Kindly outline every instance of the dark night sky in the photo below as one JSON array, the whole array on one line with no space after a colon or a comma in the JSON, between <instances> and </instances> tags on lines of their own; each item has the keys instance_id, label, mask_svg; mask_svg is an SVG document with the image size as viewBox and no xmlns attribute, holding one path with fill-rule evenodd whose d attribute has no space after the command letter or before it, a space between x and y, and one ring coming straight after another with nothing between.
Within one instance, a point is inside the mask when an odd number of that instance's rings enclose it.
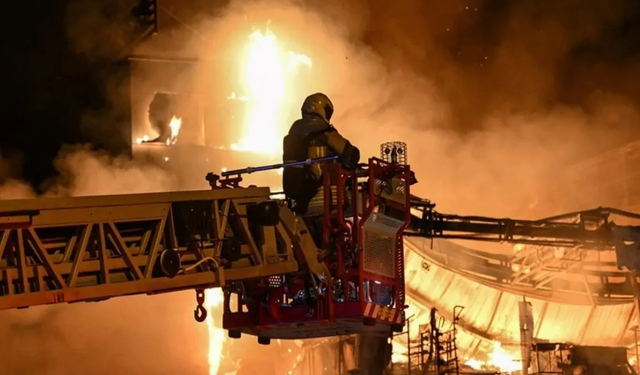
<instances>
[{"instance_id":1,"label":"dark night sky","mask_svg":"<svg viewBox=\"0 0 640 375\"><path fill-rule=\"evenodd\" d=\"M585 106L593 92L615 93L640 106L640 64L640 2L635 0L603 1L537 1L473 0L446 2L429 0L417 2L398 1L396 9L391 9L388 1L369 0L370 29L363 37L377 49L383 50L387 41L393 43L392 33L399 38L406 34L417 40L428 33L430 43L457 66L454 74L448 66L435 66L445 60L425 57L405 51L406 61L418 71L423 70L435 81L459 114L452 128L461 132L476 128L473 120L502 101L504 95L518 96L534 79L521 83L510 81L509 75L498 80L482 65L485 58L495 61L504 50L505 40L519 43L542 57L555 45L554 26L575 24L575 34L561 54L548 56L549 65L539 68L552 70L548 84L554 86L532 104L524 100L514 110L551 103ZM69 0L34 2L3 1L3 115L5 132L1 138L0 147L3 157L15 161L22 160L22 177L37 185L55 172L52 161L63 144L88 142L118 154L127 147L128 137L121 125L127 123L129 114L126 79L127 65L116 61L116 55L91 56L74 52L67 35L69 23L80 22L81 13L67 14ZM88 43L103 43L110 34L87 32ZM397 20L407 16L406 29L400 29ZM526 70L537 62L523 61ZM485 94L493 89L501 95ZM93 34L102 38L91 41ZM111 15L123 16L115 10ZM515 38L507 38L511 32ZM110 13L102 14L107 19Z\"/></svg>"},{"instance_id":2,"label":"dark night sky","mask_svg":"<svg viewBox=\"0 0 640 375\"><path fill-rule=\"evenodd\" d=\"M119 154L126 143L121 130L107 123L119 117L125 119L128 115L128 108L116 108L107 95L110 80L126 80L127 69L125 64L99 59L92 60L85 55L74 53L70 47L67 36L66 19L67 1L47 1L36 4L25 2L4 2L5 16L2 24L4 69L3 88L3 115L6 131L0 141L0 149L4 157L16 163L22 162L22 177L37 186L54 173L53 160L63 144L89 143Z\"/></svg>"}]
</instances>

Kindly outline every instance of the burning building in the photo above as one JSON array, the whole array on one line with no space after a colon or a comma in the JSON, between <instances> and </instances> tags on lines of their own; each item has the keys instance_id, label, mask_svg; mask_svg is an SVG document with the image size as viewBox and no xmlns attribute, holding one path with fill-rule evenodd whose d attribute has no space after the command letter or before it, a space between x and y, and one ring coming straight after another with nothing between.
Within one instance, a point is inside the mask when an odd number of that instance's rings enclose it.
<instances>
[{"instance_id":1,"label":"burning building","mask_svg":"<svg viewBox=\"0 0 640 375\"><path fill-rule=\"evenodd\" d=\"M185 186L192 186L202 183L202 176L208 172L259 164L271 164L280 162L281 140L289 125L298 115L298 103L291 102L300 88L293 85L293 80L303 78L312 65L310 57L289 51L279 44L278 37L265 25L248 25L238 35L239 45L245 47L237 52L239 56L221 56L218 51L203 52L202 47L189 44L200 35L195 30L170 27L172 41L162 40L162 34L137 48L134 55L130 57L131 68L132 124L132 145L134 157L151 159L161 163L169 163L167 167L181 176ZM160 10L159 24L176 22L177 16ZM167 50L164 45L176 46L175 38L183 40L180 50ZM233 63L229 69L230 58L238 59L239 64ZM187 171L180 166L186 163L190 165Z\"/></svg>"},{"instance_id":2,"label":"burning building","mask_svg":"<svg viewBox=\"0 0 640 375\"><path fill-rule=\"evenodd\" d=\"M247 23L233 38L240 48L233 51L236 55L224 55L219 48L206 49L192 42L202 37L198 30L186 26L180 16L160 6L157 15L158 28L165 31L140 43L129 58L131 77L131 138L133 158L152 162L178 176L181 189L207 188L203 177L209 172L218 172L249 166L281 163L282 138L289 126L299 114L298 99L294 93L305 88L292 84L294 79L302 77L312 66L312 60L305 55L287 50L266 22L261 24ZM301 359L301 342L278 341L267 347L258 347L257 342L229 341L220 321L222 296L221 290L208 290L206 294L207 308L211 311L206 320L209 337L208 361L210 375L223 374L233 375L258 371L265 374L291 374ZM280 190L280 173L263 173L244 182L271 186L273 190ZM277 356L283 360L276 362L271 359Z\"/></svg>"}]
</instances>

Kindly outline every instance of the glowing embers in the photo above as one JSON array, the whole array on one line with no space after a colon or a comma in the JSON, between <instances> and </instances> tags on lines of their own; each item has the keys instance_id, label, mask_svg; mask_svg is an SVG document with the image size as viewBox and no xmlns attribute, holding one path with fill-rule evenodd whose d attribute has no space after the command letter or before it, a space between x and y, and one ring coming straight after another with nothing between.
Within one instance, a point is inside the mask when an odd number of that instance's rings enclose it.
<instances>
[{"instance_id":1,"label":"glowing embers","mask_svg":"<svg viewBox=\"0 0 640 375\"><path fill-rule=\"evenodd\" d=\"M301 66L312 67L311 59L307 56L290 52L285 53L279 45L275 34L269 30L264 31L257 30L249 36L249 42L242 72L242 87L246 94L240 95L233 93L229 96L229 100L237 100L249 102L248 113L243 125L243 131L239 142L231 145L231 150L274 154L281 151L282 139L289 120L287 116L289 109L286 104L289 99L288 94L288 86L293 83L291 73Z\"/></svg>"}]
</instances>

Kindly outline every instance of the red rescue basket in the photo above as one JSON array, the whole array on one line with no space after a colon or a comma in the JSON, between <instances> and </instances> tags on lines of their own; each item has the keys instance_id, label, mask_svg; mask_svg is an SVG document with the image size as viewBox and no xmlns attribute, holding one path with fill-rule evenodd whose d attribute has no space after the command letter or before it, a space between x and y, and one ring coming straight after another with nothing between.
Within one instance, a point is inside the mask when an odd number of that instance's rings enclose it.
<instances>
[{"instance_id":1,"label":"red rescue basket","mask_svg":"<svg viewBox=\"0 0 640 375\"><path fill-rule=\"evenodd\" d=\"M386 162L373 157L356 171L348 171L342 168L340 163L323 164L324 180L323 188L324 206L321 222L307 222L310 231L322 230L322 249L318 253L329 271L331 277L320 278L313 276L306 266L303 254L295 254L301 270L297 273L275 276L265 279L242 282L224 288L223 328L228 330L231 338L241 337L241 333L258 336L260 343L267 344L270 339L300 339L366 333L387 335L392 331L402 331L405 321L404 257L403 232L410 220L410 186L413 178L409 166Z\"/></svg>"}]
</instances>

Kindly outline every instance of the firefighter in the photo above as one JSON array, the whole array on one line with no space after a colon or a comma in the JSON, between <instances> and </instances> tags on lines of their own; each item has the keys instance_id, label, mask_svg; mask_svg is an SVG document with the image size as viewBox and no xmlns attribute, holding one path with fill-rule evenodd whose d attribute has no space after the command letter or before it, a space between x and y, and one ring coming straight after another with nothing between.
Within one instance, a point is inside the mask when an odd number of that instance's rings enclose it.
<instances>
[{"instance_id":1,"label":"firefighter","mask_svg":"<svg viewBox=\"0 0 640 375\"><path fill-rule=\"evenodd\" d=\"M340 134L330 122L334 109L332 102L325 94L316 93L307 97L304 101L301 108L302 118L294 122L283 142L283 163L332 156L338 156L344 168L350 170L356 168L360 157L360 151ZM316 164L302 166L286 167L283 172L283 190L294 212L311 220L304 220L316 228L311 229L317 244L319 230L321 236L321 220L316 220L322 217L323 209L323 179L321 165Z\"/></svg>"}]
</instances>

